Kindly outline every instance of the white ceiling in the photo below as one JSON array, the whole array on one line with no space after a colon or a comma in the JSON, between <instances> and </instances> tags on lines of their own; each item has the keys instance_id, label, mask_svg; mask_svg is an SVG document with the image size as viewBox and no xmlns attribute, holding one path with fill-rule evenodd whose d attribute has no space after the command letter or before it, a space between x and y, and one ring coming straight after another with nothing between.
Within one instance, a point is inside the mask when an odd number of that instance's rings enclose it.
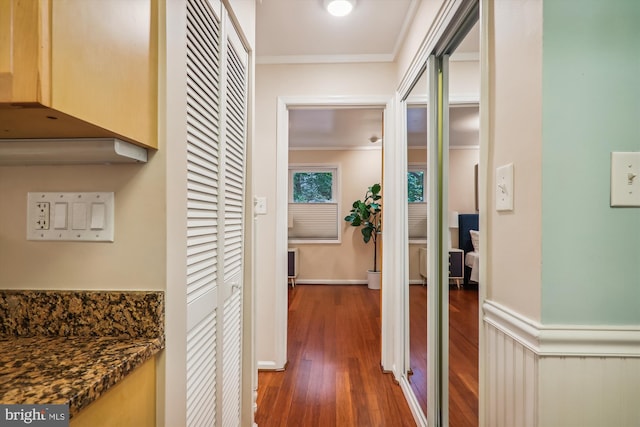
<instances>
[{"instance_id":1,"label":"white ceiling","mask_svg":"<svg viewBox=\"0 0 640 427\"><path fill-rule=\"evenodd\" d=\"M421 0L358 0L353 12L346 17L338 18L332 16L323 8L323 0L260 0L257 5L256 26L256 56L258 64L275 64L349 62L393 62L399 48ZM291 149L373 147L381 145L381 141L371 144L370 137L383 137L382 110L374 108L327 108L318 109L307 108L290 110L289 141ZM450 113L451 119L450 140L452 146L477 145L477 131L462 130L462 123L477 122L477 108L459 107ZM421 145L426 139L426 112L413 112L409 111L409 146ZM451 59L478 59L479 32L476 26L458 48ZM475 114L475 119L468 117Z\"/></svg>"},{"instance_id":2,"label":"white ceiling","mask_svg":"<svg viewBox=\"0 0 640 427\"><path fill-rule=\"evenodd\" d=\"M305 149L317 148L328 149L352 149L358 147L380 147L383 135L383 108L330 108L316 109L306 108L304 109L290 109L289 114L289 144L290 148ZM380 139L373 143L369 141L371 137Z\"/></svg>"},{"instance_id":3,"label":"white ceiling","mask_svg":"<svg viewBox=\"0 0 640 427\"><path fill-rule=\"evenodd\" d=\"M352 13L347 16L339 18L332 16L324 9L322 0L262 0L257 4L256 21L256 55L258 63L364 62L393 61L417 7L419 0L359 0Z\"/></svg>"}]
</instances>

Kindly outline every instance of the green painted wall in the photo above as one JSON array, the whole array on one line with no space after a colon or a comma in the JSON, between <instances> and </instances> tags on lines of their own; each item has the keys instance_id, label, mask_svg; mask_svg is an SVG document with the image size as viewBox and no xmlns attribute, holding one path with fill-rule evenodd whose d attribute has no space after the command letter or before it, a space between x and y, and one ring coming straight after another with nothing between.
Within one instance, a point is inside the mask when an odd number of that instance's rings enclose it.
<instances>
[{"instance_id":1,"label":"green painted wall","mask_svg":"<svg viewBox=\"0 0 640 427\"><path fill-rule=\"evenodd\" d=\"M640 0L544 0L543 31L543 159L542 320L544 324L640 325L640 208L610 208L610 152L615 151L640 151Z\"/></svg>"}]
</instances>

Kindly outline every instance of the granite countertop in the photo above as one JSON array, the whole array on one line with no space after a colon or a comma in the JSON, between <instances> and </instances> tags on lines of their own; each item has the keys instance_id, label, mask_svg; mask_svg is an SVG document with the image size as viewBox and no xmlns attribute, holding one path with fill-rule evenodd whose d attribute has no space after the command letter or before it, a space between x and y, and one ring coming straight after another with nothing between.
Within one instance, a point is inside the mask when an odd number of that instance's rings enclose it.
<instances>
[{"instance_id":1,"label":"granite countertop","mask_svg":"<svg viewBox=\"0 0 640 427\"><path fill-rule=\"evenodd\" d=\"M68 403L71 418L132 371L157 353L161 348L160 339L142 339L103 337L0 337L0 401L4 404L27 404Z\"/></svg>"},{"instance_id":2,"label":"granite countertop","mask_svg":"<svg viewBox=\"0 0 640 427\"><path fill-rule=\"evenodd\" d=\"M31 404L68 403L71 418L124 377L164 348L164 293L155 291L71 291L0 290L0 404Z\"/></svg>"}]
</instances>

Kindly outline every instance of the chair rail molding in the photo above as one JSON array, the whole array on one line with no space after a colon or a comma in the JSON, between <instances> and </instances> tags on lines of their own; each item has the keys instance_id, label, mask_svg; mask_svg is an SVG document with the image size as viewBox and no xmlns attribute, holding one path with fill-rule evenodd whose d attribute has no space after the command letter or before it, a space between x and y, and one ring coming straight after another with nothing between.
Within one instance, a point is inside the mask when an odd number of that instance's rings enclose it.
<instances>
[{"instance_id":1,"label":"chair rail molding","mask_svg":"<svg viewBox=\"0 0 640 427\"><path fill-rule=\"evenodd\" d=\"M532 351L539 356L605 357L627 357L640 358L640 325L621 326L617 325L545 325L527 318L516 312L494 301L486 300L483 305L483 320Z\"/></svg>"}]
</instances>

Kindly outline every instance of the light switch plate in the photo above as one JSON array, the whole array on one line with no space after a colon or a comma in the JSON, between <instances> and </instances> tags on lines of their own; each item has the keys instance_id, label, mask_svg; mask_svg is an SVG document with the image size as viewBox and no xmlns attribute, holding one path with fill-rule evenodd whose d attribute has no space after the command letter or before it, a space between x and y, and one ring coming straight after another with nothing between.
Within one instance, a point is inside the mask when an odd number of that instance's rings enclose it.
<instances>
[{"instance_id":1,"label":"light switch plate","mask_svg":"<svg viewBox=\"0 0 640 427\"><path fill-rule=\"evenodd\" d=\"M514 168L512 163L496 168L496 175L495 203L497 211L512 211L514 203Z\"/></svg>"},{"instance_id":2,"label":"light switch plate","mask_svg":"<svg viewBox=\"0 0 640 427\"><path fill-rule=\"evenodd\" d=\"M263 215L267 214L267 199L268 198L264 197L255 196L254 198L255 214L258 215Z\"/></svg>"},{"instance_id":3,"label":"light switch plate","mask_svg":"<svg viewBox=\"0 0 640 427\"><path fill-rule=\"evenodd\" d=\"M29 192L27 196L27 240L54 241L77 241L114 242L114 192L85 192L81 193L61 192Z\"/></svg>"},{"instance_id":4,"label":"light switch plate","mask_svg":"<svg viewBox=\"0 0 640 427\"><path fill-rule=\"evenodd\" d=\"M610 206L615 207L636 207L640 206L640 152L611 152L611 191Z\"/></svg>"}]
</instances>

